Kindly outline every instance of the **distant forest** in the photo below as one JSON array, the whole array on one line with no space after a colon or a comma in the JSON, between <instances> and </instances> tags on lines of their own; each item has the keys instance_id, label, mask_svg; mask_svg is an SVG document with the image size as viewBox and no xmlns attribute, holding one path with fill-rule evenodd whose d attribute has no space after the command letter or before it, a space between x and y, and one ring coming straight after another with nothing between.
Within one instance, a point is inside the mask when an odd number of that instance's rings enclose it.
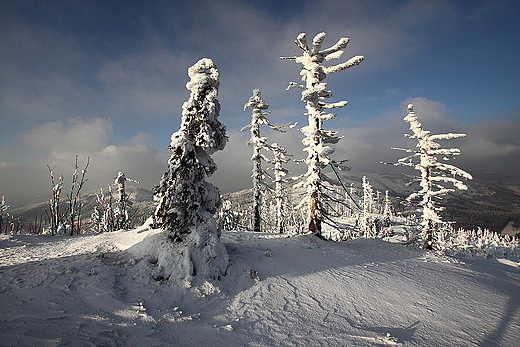
<instances>
[{"instance_id":1,"label":"distant forest","mask_svg":"<svg viewBox=\"0 0 520 347\"><path fill-rule=\"evenodd\" d=\"M500 232L511 222L513 222L513 227L520 228L520 212L502 211L478 211L455 208L448 206L444 212L445 220L456 221L453 225L454 229L462 228L467 230L478 229L479 227L482 229L488 229L492 231Z\"/></svg>"}]
</instances>

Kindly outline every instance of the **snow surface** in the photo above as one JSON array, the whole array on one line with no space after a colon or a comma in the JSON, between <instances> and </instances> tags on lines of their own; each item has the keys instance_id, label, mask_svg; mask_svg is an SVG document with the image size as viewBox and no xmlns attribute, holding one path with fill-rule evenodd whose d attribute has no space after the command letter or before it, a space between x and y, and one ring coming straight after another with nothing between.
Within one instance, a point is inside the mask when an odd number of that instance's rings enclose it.
<instances>
[{"instance_id":1,"label":"snow surface","mask_svg":"<svg viewBox=\"0 0 520 347\"><path fill-rule=\"evenodd\" d=\"M75 236L1 236L0 241L0 346L354 346L517 346L520 333L520 271L518 264L511 261L444 257L398 244L372 239L359 239L341 243L323 241L309 235L288 238L273 234L238 232L223 232L222 239L231 257L227 275L220 281L196 280L189 286L154 280L149 274L155 260L143 261L135 258L132 252L142 246L144 240L160 231L143 227L131 231Z\"/></svg>"}]
</instances>

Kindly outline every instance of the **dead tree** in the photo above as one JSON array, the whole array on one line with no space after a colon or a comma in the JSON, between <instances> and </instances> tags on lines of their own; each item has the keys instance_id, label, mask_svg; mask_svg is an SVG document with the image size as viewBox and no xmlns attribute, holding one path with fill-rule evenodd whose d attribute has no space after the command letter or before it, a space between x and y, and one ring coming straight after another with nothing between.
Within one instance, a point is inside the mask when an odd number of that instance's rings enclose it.
<instances>
[{"instance_id":1,"label":"dead tree","mask_svg":"<svg viewBox=\"0 0 520 347\"><path fill-rule=\"evenodd\" d=\"M49 202L50 206L51 220L51 235L54 235L57 231L61 223L61 216L59 211L60 197L61 191L63 187L63 175L60 176L58 182L55 182L53 170L47 165L48 169L49 169L53 193L52 197Z\"/></svg>"},{"instance_id":2,"label":"dead tree","mask_svg":"<svg viewBox=\"0 0 520 347\"><path fill-rule=\"evenodd\" d=\"M87 158L87 162L84 168L81 173L81 177L79 180L78 171L78 156L76 155L75 159L75 163L74 170L72 176L72 180L70 193L67 195L69 203L69 210L68 219L70 226L70 235L72 236L77 228L77 234L80 234L81 201L81 197L80 192L84 184L87 180L85 177L89 163L89 157Z\"/></svg>"}]
</instances>

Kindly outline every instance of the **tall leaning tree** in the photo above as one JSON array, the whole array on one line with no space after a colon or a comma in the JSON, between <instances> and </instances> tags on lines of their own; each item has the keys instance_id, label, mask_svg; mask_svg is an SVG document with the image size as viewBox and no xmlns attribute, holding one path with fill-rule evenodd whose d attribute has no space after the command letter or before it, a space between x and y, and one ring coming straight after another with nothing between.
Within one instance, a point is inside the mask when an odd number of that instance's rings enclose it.
<instances>
[{"instance_id":1,"label":"tall leaning tree","mask_svg":"<svg viewBox=\"0 0 520 347\"><path fill-rule=\"evenodd\" d=\"M302 142L307 147L303 150L308 152L305 162L307 166L307 171L304 175L305 179L300 186L306 188L306 195L302 203L308 205L308 230L322 237L322 221L326 218L323 200L325 194L323 184L328 179L321 171L333 161L329 157L334 151L332 145L337 143L342 138L336 132L323 129L323 122L334 118L336 113L327 113L328 110L346 106L348 101L329 103L323 101L334 96L331 91L327 89L327 84L323 82L328 74L339 72L359 64L364 60L364 56L356 56L340 64L329 66L322 66L322 62L340 58L349 41L349 38L342 38L330 48L322 49L322 45L326 34L322 32L315 36L311 46L309 47L305 33L299 34L295 42L303 52L302 56L286 57L281 57L281 59L293 60L297 63L302 64L301 77L304 84L298 84L291 81L288 88L293 87L301 88L301 100L306 103L306 107L308 118L308 125L300 129L305 137Z\"/></svg>"},{"instance_id":2,"label":"tall leaning tree","mask_svg":"<svg viewBox=\"0 0 520 347\"><path fill-rule=\"evenodd\" d=\"M448 161L461 153L459 148L443 148L437 141L463 137L467 134L453 133L431 135L430 131L424 130L413 109L413 104L408 104L408 114L403 120L409 124L413 135L404 134L408 138L417 140L416 149L391 148L411 154L398 160L394 165L411 166L420 172L420 176L416 178L421 188L416 192L411 194L406 200L420 199L419 204L422 208L422 231L418 239L409 241L419 241L426 249L431 249L436 241L435 232L438 226L444 223L438 213L444 209L438 204L442 196L455 190L446 186L451 184L455 188L461 190L467 190L467 186L455 177L459 176L466 179L472 179L472 175L455 166L439 161L439 157Z\"/></svg>"},{"instance_id":3,"label":"tall leaning tree","mask_svg":"<svg viewBox=\"0 0 520 347\"><path fill-rule=\"evenodd\" d=\"M220 113L220 104L218 100L219 72L211 59L203 58L187 70L191 80L185 86L191 92L189 100L184 102L180 129L172 134L169 149L173 152L168 162L168 167L155 191L156 200L160 200L155 212L156 225L164 230L171 242L185 245L177 251L189 260L189 275L200 274L206 277L218 278L226 272L228 257L224 247L220 241L220 233L213 216L221 202L218 188L205 180L217 170L217 165L210 156L215 152L224 149L227 141L225 126L218 120Z\"/></svg>"}]
</instances>

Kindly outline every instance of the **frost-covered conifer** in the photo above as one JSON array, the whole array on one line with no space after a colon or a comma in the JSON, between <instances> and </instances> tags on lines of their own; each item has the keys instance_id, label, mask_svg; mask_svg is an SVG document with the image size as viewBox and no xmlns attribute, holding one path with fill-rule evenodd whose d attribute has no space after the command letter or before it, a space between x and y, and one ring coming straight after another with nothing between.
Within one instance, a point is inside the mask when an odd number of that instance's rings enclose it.
<instances>
[{"instance_id":1,"label":"frost-covered conifer","mask_svg":"<svg viewBox=\"0 0 520 347\"><path fill-rule=\"evenodd\" d=\"M135 180L126 177L124 173L120 171L115 179L115 184L117 185L119 197L118 206L116 216L116 229L122 229L127 227L128 217L128 213L127 208L130 203L128 194L126 194L125 185L125 181L131 182L135 182L133 183L139 184L139 182Z\"/></svg>"},{"instance_id":2,"label":"frost-covered conifer","mask_svg":"<svg viewBox=\"0 0 520 347\"><path fill-rule=\"evenodd\" d=\"M271 113L266 111L270 106L261 99L261 93L259 89L254 89L252 95L244 106L244 111L251 107L252 111L252 118L251 123L241 129L241 131L250 130L251 135L250 139L247 143L248 146L253 147L253 154L251 158L253 165L252 173L253 193L253 208L252 212L253 222L253 231L257 232L261 232L261 206L262 186L265 173L261 166L261 160L270 161L262 152L262 149L270 149L267 143L267 137L260 137L260 125L263 124L276 131L281 132L286 132L282 129L289 127L294 127L287 124L283 126L274 126L265 116Z\"/></svg>"},{"instance_id":3,"label":"frost-covered conifer","mask_svg":"<svg viewBox=\"0 0 520 347\"><path fill-rule=\"evenodd\" d=\"M276 142L270 146L270 150L273 152L274 158L270 162L274 164L274 181L275 185L274 190L274 195L276 202L276 229L280 234L285 232L285 215L284 203L287 198L285 191L285 176L290 172L282 166L289 161L287 152L286 148L279 146Z\"/></svg>"},{"instance_id":4,"label":"frost-covered conifer","mask_svg":"<svg viewBox=\"0 0 520 347\"><path fill-rule=\"evenodd\" d=\"M324 199L323 182L329 179L321 172L331 161L329 157L335 150L329 145L339 142L340 138L334 131L323 130L323 121L335 118L336 113L326 113L328 109L340 108L346 105L348 101L343 101L332 103L324 103L324 99L333 97L332 91L328 90L326 83L322 82L328 74L341 71L359 64L364 60L364 56L356 56L343 63L331 66L325 66L319 65L325 61L340 58L349 41L349 38L342 38L330 48L322 49L322 45L326 34L322 32L314 37L311 48L308 46L306 33L299 34L295 43L303 52L303 56L293 57L282 57L282 59L291 59L303 65L301 72L302 80L305 84L300 85L292 81L288 88L295 87L301 89L301 100L305 102L308 116L308 125L300 130L305 136L303 143L308 154L305 161L308 169L301 186L308 190L303 202L308 205L309 221L309 230L320 236L322 230L321 223L326 217L323 200Z\"/></svg>"},{"instance_id":5,"label":"frost-covered conifer","mask_svg":"<svg viewBox=\"0 0 520 347\"><path fill-rule=\"evenodd\" d=\"M430 135L430 131L424 130L413 109L413 104L408 104L408 114L404 119L409 125L413 135L404 134L408 138L417 140L417 149L413 149L391 148L394 149L404 151L411 154L398 160L394 165L410 166L420 171L420 177L418 179L421 189L407 197L409 201L418 198L420 199L419 205L422 207L422 233L421 237L425 247L431 249L432 244L436 242L434 232L437 225L443 223L440 216L436 213L443 209L436 201L443 195L455 190L447 187L443 184L451 184L456 188L460 190L466 190L468 187L455 177L459 176L466 179L473 179L470 174L452 165L437 161L439 156L445 160L449 160L455 156L460 154L460 150L456 148L443 149L439 143L435 142L437 140L450 139L463 137L467 134L455 134L451 133L445 134ZM413 162L417 157L420 162Z\"/></svg>"},{"instance_id":6,"label":"frost-covered conifer","mask_svg":"<svg viewBox=\"0 0 520 347\"><path fill-rule=\"evenodd\" d=\"M219 122L220 106L218 99L219 72L211 59L204 58L188 69L188 74L191 79L185 86L191 92L189 100L184 102L180 129L172 134L169 148L172 152L167 169L155 191L155 195L159 202L155 214L157 226L164 230L171 242L182 245L177 249L176 260L170 262L164 261L161 266L166 267L175 262L186 261L189 266L182 270L188 272L187 276L197 274L216 278L225 273L228 257L224 247L219 239L220 233L213 216L220 204L220 195L218 189L210 183L206 182L206 177L210 176L217 170L217 166L210 156L216 151L224 149L227 141L225 126ZM164 277L184 275L171 273L172 269L162 269Z\"/></svg>"}]
</instances>

